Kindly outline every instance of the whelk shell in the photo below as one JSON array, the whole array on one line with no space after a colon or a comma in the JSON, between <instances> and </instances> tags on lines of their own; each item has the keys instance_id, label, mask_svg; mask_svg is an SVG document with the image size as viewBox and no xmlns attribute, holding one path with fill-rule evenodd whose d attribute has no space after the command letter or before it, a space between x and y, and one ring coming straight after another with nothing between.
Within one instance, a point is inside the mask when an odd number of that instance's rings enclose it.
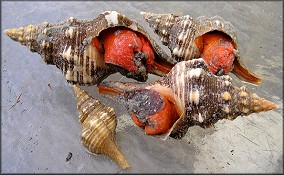
<instances>
[{"instance_id":1,"label":"whelk shell","mask_svg":"<svg viewBox=\"0 0 284 175\"><path fill-rule=\"evenodd\" d=\"M169 135L175 138L182 138L186 133L189 127L195 125L205 128L209 127L219 120L224 119L233 120L239 116L245 116L254 113L271 110L277 107L275 104L269 101L259 97L254 93L249 93L244 86L240 88L232 85L229 75L217 76L211 73L203 59L200 58L191 60L179 62L172 69L162 80L150 83L132 82L133 83L119 82L102 82L98 85L99 89L99 93L104 94L122 103L134 115L133 117L136 124L144 128L146 132L153 135L157 134L161 136L165 139ZM166 128L161 129L161 125ZM155 130L156 133L151 132Z\"/></svg>"},{"instance_id":2,"label":"whelk shell","mask_svg":"<svg viewBox=\"0 0 284 175\"><path fill-rule=\"evenodd\" d=\"M92 153L98 154L102 154L106 155L116 162L122 169L129 168L130 166L126 159L121 152L118 147L115 140L115 130L117 125L117 121L114 109L104 105L100 103L100 101L95 99L82 89L75 85L72 85L77 98L77 107L80 113L79 121L82 126L82 138L81 142L86 149Z\"/></svg>"},{"instance_id":3,"label":"whelk shell","mask_svg":"<svg viewBox=\"0 0 284 175\"><path fill-rule=\"evenodd\" d=\"M171 50L172 56L176 62L202 57L202 50L199 45L201 39L205 34L214 33L224 34L231 39L234 49L232 54L234 54L235 58L232 66L232 61L225 64L212 61L213 62L207 62L208 66L217 66L222 68L217 73L224 74L223 69L227 67L241 80L258 85L261 81L261 79L246 69L240 59L237 37L234 27L231 23L218 16L215 16L210 18L206 18L203 16L194 19L188 15L183 16L179 14L158 14L147 12L141 12L141 14L145 20L149 23L149 26L153 28L155 33L158 34L163 44L167 46ZM209 59L214 60L214 57Z\"/></svg>"},{"instance_id":4,"label":"whelk shell","mask_svg":"<svg viewBox=\"0 0 284 175\"><path fill-rule=\"evenodd\" d=\"M114 11L105 11L96 18L92 20L78 20L72 17L58 24L53 24L45 22L39 25L28 25L27 27L23 27L5 30L4 33L12 39L29 48L33 52L37 52L47 64L52 64L60 69L69 83L83 85L94 85L101 81L111 74L118 72L128 77L133 78L139 81L146 81L148 72L159 75L164 75L168 72L172 65L165 60L170 60L170 57L155 43L144 29L135 21L133 21L124 15ZM104 59L104 54L100 52L98 48L93 45L93 40L101 37L101 32L102 32L115 27L121 27L141 34L144 38L150 42L155 55L154 61L155 63L150 71L147 69L147 65L143 59L148 59L145 55L142 60L136 59L137 71L133 72L111 63L106 63ZM162 67L169 67L165 70L161 70Z\"/></svg>"}]
</instances>

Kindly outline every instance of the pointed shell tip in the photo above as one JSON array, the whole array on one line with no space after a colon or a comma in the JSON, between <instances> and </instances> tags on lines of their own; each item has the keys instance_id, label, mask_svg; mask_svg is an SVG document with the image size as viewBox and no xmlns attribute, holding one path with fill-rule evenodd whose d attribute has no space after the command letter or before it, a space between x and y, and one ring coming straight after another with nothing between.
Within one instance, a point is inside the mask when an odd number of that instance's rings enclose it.
<instances>
[{"instance_id":1,"label":"pointed shell tip","mask_svg":"<svg viewBox=\"0 0 284 175\"><path fill-rule=\"evenodd\" d=\"M267 100L266 106L267 104L266 109L268 110L272 110L277 108L277 105L275 103L268 101Z\"/></svg>"},{"instance_id":2,"label":"pointed shell tip","mask_svg":"<svg viewBox=\"0 0 284 175\"><path fill-rule=\"evenodd\" d=\"M4 29L4 34L8 35L10 29L6 29L5 31Z\"/></svg>"},{"instance_id":3,"label":"pointed shell tip","mask_svg":"<svg viewBox=\"0 0 284 175\"><path fill-rule=\"evenodd\" d=\"M5 31L4 29L4 34L8 35L9 36L13 34L14 33L16 32L12 32L15 30L11 29L6 29Z\"/></svg>"}]
</instances>

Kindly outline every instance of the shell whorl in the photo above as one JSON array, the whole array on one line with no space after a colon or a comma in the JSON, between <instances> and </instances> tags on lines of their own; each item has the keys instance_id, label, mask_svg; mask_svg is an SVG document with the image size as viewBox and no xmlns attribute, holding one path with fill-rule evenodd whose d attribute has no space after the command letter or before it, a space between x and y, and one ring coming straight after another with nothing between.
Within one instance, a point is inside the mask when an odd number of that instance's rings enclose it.
<instances>
[{"instance_id":1,"label":"shell whorl","mask_svg":"<svg viewBox=\"0 0 284 175\"><path fill-rule=\"evenodd\" d=\"M83 145L86 149L92 153L98 154L102 154L106 155L118 163L119 166L124 169L131 167L121 152L116 144L115 139L115 130L117 125L117 121L114 109L104 105L100 103L100 101L95 99L91 96L85 91L74 85L73 88L77 98L77 107L80 112L79 121L82 126L82 136L81 141Z\"/></svg>"},{"instance_id":2,"label":"shell whorl","mask_svg":"<svg viewBox=\"0 0 284 175\"><path fill-rule=\"evenodd\" d=\"M78 86L74 85L73 88L76 95L77 101L77 107L81 114L79 118L79 122L82 124L85 121L89 114L90 115L95 114L100 115L104 115L107 117L102 117L102 120L106 123L107 127L112 131L110 132L114 132L117 125L117 122L114 109L109 107L102 104L101 103L99 100L95 99L85 91L84 90L79 88Z\"/></svg>"},{"instance_id":3,"label":"shell whorl","mask_svg":"<svg viewBox=\"0 0 284 175\"><path fill-rule=\"evenodd\" d=\"M160 83L166 85L172 89L177 106L183 110L183 115L176 123L171 134L174 138L181 138L186 132L189 126L198 125L205 128L210 126L221 119L228 119L232 120L240 116L245 116L254 113L271 110L277 107L275 104L269 101L259 97L254 93L249 93L244 86L239 88L231 84L231 79L228 75L218 76L213 75L208 69L206 64L202 58L181 62L175 65L171 71Z\"/></svg>"},{"instance_id":4,"label":"shell whorl","mask_svg":"<svg viewBox=\"0 0 284 175\"><path fill-rule=\"evenodd\" d=\"M161 40L164 45L168 46L172 53L172 57L177 61L188 60L194 58L200 54L198 48L194 45L194 40L196 36L196 24L193 18L188 15L184 16L177 14L156 14L148 12L142 12L140 13L149 24L149 26L153 28L155 33L159 35Z\"/></svg>"},{"instance_id":5,"label":"shell whorl","mask_svg":"<svg viewBox=\"0 0 284 175\"><path fill-rule=\"evenodd\" d=\"M38 35L38 31L39 27L34 25L28 25L27 27L23 27L11 29L4 30L4 33L9 36L12 40L19 42L21 43L19 44L25 45L32 51L34 52L38 50L37 49L38 45L35 43Z\"/></svg>"},{"instance_id":6,"label":"shell whorl","mask_svg":"<svg viewBox=\"0 0 284 175\"><path fill-rule=\"evenodd\" d=\"M232 120L240 116L244 116L257 112L272 110L277 107L274 103L259 97L254 93L248 92L245 87L237 87L232 84L231 77L227 75L217 76L210 72L206 63L202 58L198 58L191 60L178 62L163 79L150 83L126 82L103 82L98 85L99 93L106 94L111 98L123 104L131 113L135 113L138 121L144 123L145 115L148 119L154 116L164 116L164 109L170 116L169 118L174 120L169 129L161 133L161 138L165 139L169 136L179 139L185 135L189 127L195 125L205 128L210 127L219 120L226 119ZM173 105L171 107L158 104L165 104L165 99ZM150 111L148 105L154 110L149 113L144 110ZM174 111L171 115L167 110ZM163 121L157 120L158 124ZM140 122L135 124L141 126ZM178 115L177 120L175 115Z\"/></svg>"}]
</instances>

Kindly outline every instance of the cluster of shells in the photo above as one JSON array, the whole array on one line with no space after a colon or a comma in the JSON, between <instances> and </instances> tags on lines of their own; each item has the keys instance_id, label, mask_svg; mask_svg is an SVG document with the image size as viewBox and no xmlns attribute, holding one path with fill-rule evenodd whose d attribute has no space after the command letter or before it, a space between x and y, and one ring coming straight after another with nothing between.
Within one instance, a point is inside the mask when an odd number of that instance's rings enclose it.
<instances>
[{"instance_id":1,"label":"cluster of shells","mask_svg":"<svg viewBox=\"0 0 284 175\"><path fill-rule=\"evenodd\" d=\"M33 52L37 52L46 63L54 65L61 70L67 81L72 84L77 98L77 107L80 113L79 122L82 126L82 144L91 153L107 155L114 160L124 169L130 166L118 147L115 140L115 132L117 121L114 109L103 104L76 85L98 85L100 93L104 94L122 103L130 113L134 115L141 127L150 132L153 128L158 126L165 116L165 110L171 110L170 115L175 115L176 119L172 120L164 130L153 134L165 139L169 136L179 139L183 137L190 126L198 125L204 128L209 127L219 120L224 119L232 120L239 116L275 109L276 104L259 97L254 93L248 92L245 87L237 87L232 84L231 79L228 75L218 76L209 71L207 63L201 58L202 54L195 43L195 39L209 32L218 31L223 33L230 37L234 44L235 57L232 72L241 80L256 84L260 84L260 78L247 70L240 59L236 34L232 24L217 16L210 18L201 17L194 19L188 15L184 16L177 14L157 14L144 12L140 13L160 38L163 44L167 46L171 52L171 57L163 50L137 22L130 19L124 15L114 11L107 11L102 13L96 18L90 21L71 18L58 24L52 24L45 22L39 25L30 25L26 27L4 30L6 34L12 39L27 47ZM100 38L103 32L116 27L122 27L143 35L149 41L154 52L154 63L150 69L144 60L147 56L140 60L136 60L137 70L131 71L113 62L104 61L104 53L100 52L92 43L94 38ZM117 72L140 81L136 83L108 82L102 81L108 76ZM149 72L163 77L159 81L148 83L141 83L147 80Z\"/></svg>"}]
</instances>

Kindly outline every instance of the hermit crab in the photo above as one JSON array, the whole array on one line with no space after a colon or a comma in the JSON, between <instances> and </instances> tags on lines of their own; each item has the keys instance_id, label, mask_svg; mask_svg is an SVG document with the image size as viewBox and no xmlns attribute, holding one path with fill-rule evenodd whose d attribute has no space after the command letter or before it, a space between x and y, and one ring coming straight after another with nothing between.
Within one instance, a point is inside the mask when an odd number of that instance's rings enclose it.
<instances>
[{"instance_id":1,"label":"hermit crab","mask_svg":"<svg viewBox=\"0 0 284 175\"><path fill-rule=\"evenodd\" d=\"M165 139L169 135L180 140L185 134L190 126L196 125L207 128L219 120L224 119L234 120L237 117L274 109L277 106L271 102L259 97L254 93L249 93L244 86L239 88L232 85L229 75L217 76L210 72L206 63L202 58L179 62L174 66L170 72L159 81L148 83L134 82L130 83L122 82L109 82L105 81L98 84L99 93L104 94L122 103L131 114L134 121L137 125L143 128L147 134L158 135Z\"/></svg>"},{"instance_id":2,"label":"hermit crab","mask_svg":"<svg viewBox=\"0 0 284 175\"><path fill-rule=\"evenodd\" d=\"M84 20L78 20L72 17L65 21L58 24L53 24L46 22L39 25L30 25L16 29L8 29L4 31L10 38L28 47L33 52L37 52L47 64L52 64L61 70L66 79L69 83L83 85L94 85L101 81L111 74L118 72L128 77L133 78L139 81L146 81L149 73L151 73L162 76L168 72L173 65L168 62L170 58L151 38L148 34L138 23L115 11L107 11L102 13L96 18L90 21Z\"/></svg>"},{"instance_id":3,"label":"hermit crab","mask_svg":"<svg viewBox=\"0 0 284 175\"><path fill-rule=\"evenodd\" d=\"M214 74L219 75L227 74L231 71L241 80L258 85L261 81L261 79L246 69L240 59L240 53L239 55L237 36L234 28L231 23L218 16L207 18L203 16L194 19L188 15L183 16L179 14L158 14L147 12L141 12L141 14L144 18L159 36L163 44L167 46L170 50L174 61L178 62L183 60L187 60L202 57L208 65L209 70Z\"/></svg>"}]
</instances>

